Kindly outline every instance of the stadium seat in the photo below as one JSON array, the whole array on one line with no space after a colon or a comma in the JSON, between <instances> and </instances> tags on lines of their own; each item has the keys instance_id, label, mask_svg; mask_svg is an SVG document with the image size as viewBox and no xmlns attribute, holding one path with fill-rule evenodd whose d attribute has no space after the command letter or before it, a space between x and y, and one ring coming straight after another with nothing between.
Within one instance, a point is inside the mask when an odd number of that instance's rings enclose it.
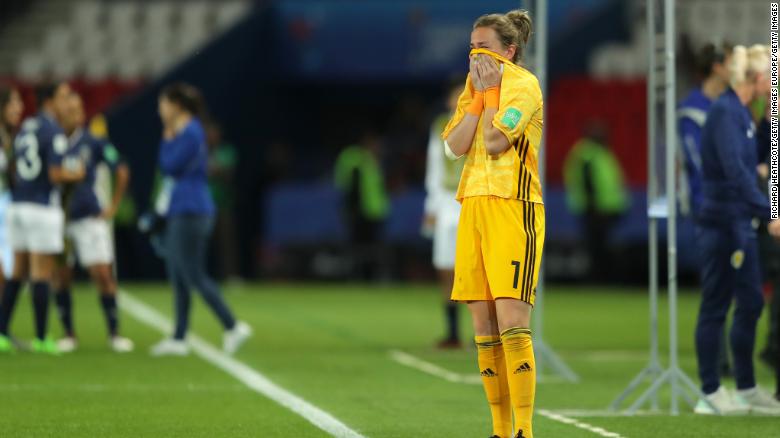
<instances>
[{"instance_id":1,"label":"stadium seat","mask_svg":"<svg viewBox=\"0 0 780 438\"><path fill-rule=\"evenodd\" d=\"M78 30L87 30L94 29L99 25L103 15L103 2L91 1L87 0L76 3L73 9L73 13L71 18L72 28Z\"/></svg>"}]
</instances>

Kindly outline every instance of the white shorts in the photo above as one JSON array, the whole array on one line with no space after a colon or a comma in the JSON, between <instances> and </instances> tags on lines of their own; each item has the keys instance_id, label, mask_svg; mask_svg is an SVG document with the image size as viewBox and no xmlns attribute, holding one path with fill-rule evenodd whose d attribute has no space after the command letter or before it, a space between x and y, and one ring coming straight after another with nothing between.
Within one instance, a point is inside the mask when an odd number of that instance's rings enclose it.
<instances>
[{"instance_id":1,"label":"white shorts","mask_svg":"<svg viewBox=\"0 0 780 438\"><path fill-rule=\"evenodd\" d=\"M64 215L60 207L21 202L23 203L12 203L9 208L7 216L8 222L8 233L10 244L14 251L41 254L60 254L63 250L63 241Z\"/></svg>"},{"instance_id":2,"label":"white shorts","mask_svg":"<svg viewBox=\"0 0 780 438\"><path fill-rule=\"evenodd\" d=\"M80 265L85 268L100 264L108 264L112 263L114 259L113 242L109 225L105 219L94 217L89 217L72 222L67 225L67 235L72 242Z\"/></svg>"},{"instance_id":3,"label":"white shorts","mask_svg":"<svg viewBox=\"0 0 780 438\"><path fill-rule=\"evenodd\" d=\"M436 211L436 220L433 237L433 264L436 269L441 270L454 270L456 246L457 230L461 207L459 202L454 199L441 203L438 211Z\"/></svg>"}]
</instances>

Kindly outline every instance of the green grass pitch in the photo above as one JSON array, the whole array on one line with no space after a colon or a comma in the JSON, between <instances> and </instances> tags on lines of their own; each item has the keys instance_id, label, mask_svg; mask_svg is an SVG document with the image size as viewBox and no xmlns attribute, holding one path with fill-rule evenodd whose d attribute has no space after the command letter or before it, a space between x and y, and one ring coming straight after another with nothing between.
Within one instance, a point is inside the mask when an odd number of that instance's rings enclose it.
<instances>
[{"instance_id":1,"label":"green grass pitch","mask_svg":"<svg viewBox=\"0 0 780 438\"><path fill-rule=\"evenodd\" d=\"M367 437L486 437L490 435L489 414L480 385L447 381L392 361L390 350L401 350L457 374L477 375L474 350L440 352L431 347L443 330L440 294L434 285L364 286L251 284L226 288L226 293L238 316L253 325L256 333L236 358L307 401L324 410ZM23 352L0 357L0 435L14 437L75 436L148 437L320 437L328 434L198 357L154 359L148 356L148 347L162 337L160 333L122 313L123 332L137 342L136 353L115 355L106 349L104 325L95 294L89 285L80 285L75 296L75 318L81 342L80 352L60 357L45 357ZM692 415L683 403L684 413L675 417L655 413L632 417L611 417L600 413L646 363L647 327L647 297L642 291L549 286L545 298L545 338L581 377L581 383L565 383L545 375L537 390L537 408L577 416L577 420L626 437L780 437L777 417L705 418ZM695 362L692 344L697 295L685 292L680 298L680 353L683 367L695 380ZM131 284L124 289L169 316L173 299L164 285ZM539 415L536 411L535 437L598 437L595 433ZM194 301L193 331L218 346L221 338L219 326L198 298ZM28 296L23 296L12 325L16 336L27 340L33 331ZM757 365L759 382L770 389L775 385L763 364ZM471 339L470 321L463 308L463 339ZM62 332L52 310L51 333L58 335ZM766 318L762 318L758 348L763 346ZM660 342L665 349L667 337L663 332Z\"/></svg>"}]
</instances>

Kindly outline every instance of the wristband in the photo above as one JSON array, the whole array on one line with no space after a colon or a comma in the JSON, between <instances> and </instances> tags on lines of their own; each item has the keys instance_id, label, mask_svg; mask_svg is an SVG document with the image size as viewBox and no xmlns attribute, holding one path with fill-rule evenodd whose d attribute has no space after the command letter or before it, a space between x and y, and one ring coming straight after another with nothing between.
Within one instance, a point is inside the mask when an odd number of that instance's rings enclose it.
<instances>
[{"instance_id":1,"label":"wristband","mask_svg":"<svg viewBox=\"0 0 780 438\"><path fill-rule=\"evenodd\" d=\"M485 99L485 107L489 109L499 109L500 92L500 88L497 86L491 87L486 89L484 93Z\"/></svg>"},{"instance_id":2,"label":"wristband","mask_svg":"<svg viewBox=\"0 0 780 438\"><path fill-rule=\"evenodd\" d=\"M480 117L483 111L484 93L479 91L475 91L473 98L469 105L466 107L465 111L470 114Z\"/></svg>"}]
</instances>

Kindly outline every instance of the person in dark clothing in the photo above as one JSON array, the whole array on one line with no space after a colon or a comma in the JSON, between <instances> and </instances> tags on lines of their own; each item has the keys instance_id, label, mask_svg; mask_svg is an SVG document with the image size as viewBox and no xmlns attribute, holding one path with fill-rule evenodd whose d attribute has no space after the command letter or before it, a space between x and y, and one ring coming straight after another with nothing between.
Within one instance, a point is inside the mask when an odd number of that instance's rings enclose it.
<instances>
[{"instance_id":1,"label":"person in dark clothing","mask_svg":"<svg viewBox=\"0 0 780 438\"><path fill-rule=\"evenodd\" d=\"M378 158L381 145L374 134L365 134L359 145L347 146L338 156L334 169L335 185L343 194L343 207L345 219L350 233L350 243L352 247L356 269L354 273L360 279L367 280L377 275L382 258L379 247L382 226L389 212L389 203L383 174Z\"/></svg>"},{"instance_id":2,"label":"person in dark clothing","mask_svg":"<svg viewBox=\"0 0 780 438\"><path fill-rule=\"evenodd\" d=\"M585 239L589 254L591 279L595 281L605 281L612 273L611 255L608 244L610 232L617 221L629 208L629 199L622 170L618 161L607 145L606 130L601 122L590 122L586 129L586 135L573 146L564 163L564 175L568 205L571 211L580 217L585 229Z\"/></svg>"},{"instance_id":3,"label":"person in dark clothing","mask_svg":"<svg viewBox=\"0 0 780 438\"><path fill-rule=\"evenodd\" d=\"M752 412L780 415L780 403L757 386L754 373L753 356L757 323L763 307L763 302L755 225L757 219L770 220L770 208L768 200L757 187L758 134L748 106L755 98L769 94L769 56L767 47L758 45L748 48L736 46L729 62L730 86L713 104L707 116L701 137L702 200L696 225L696 234L702 261L702 296L695 336L699 374L706 399L699 402L693 412L700 414L736 414ZM718 358L725 319L732 302L736 303L730 335L730 339L737 390L733 395L719 384ZM772 220L767 227L773 237L780 237L780 220ZM762 129L768 129L768 124L762 123Z\"/></svg>"},{"instance_id":4,"label":"person in dark clothing","mask_svg":"<svg viewBox=\"0 0 780 438\"><path fill-rule=\"evenodd\" d=\"M251 328L245 323L236 320L226 303L217 285L206 272L206 254L214 223L215 206L207 185L207 162L208 152L205 134L201 119L204 109L202 98L198 90L186 84L173 84L163 89L159 101L159 111L164 130L159 155L159 166L163 179L155 207L157 214L166 218L162 246L171 284L174 289L176 322L172 338L163 340L151 348L151 353L156 356L188 354L188 345L185 340L188 327L191 298L190 289L195 287L218 318L224 328L223 349L231 355L251 336Z\"/></svg>"}]
</instances>

